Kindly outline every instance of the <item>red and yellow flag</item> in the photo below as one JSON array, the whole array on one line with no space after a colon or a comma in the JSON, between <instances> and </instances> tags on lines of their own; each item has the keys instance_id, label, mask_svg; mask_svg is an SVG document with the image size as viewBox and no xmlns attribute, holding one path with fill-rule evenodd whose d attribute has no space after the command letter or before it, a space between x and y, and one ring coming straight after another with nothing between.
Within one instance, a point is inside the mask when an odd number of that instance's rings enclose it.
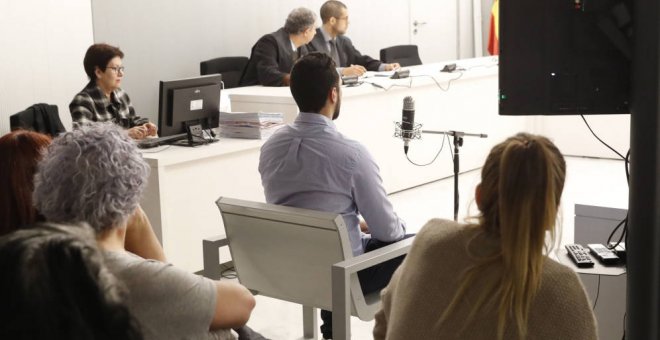
<instances>
[{"instance_id":1,"label":"red and yellow flag","mask_svg":"<svg viewBox=\"0 0 660 340\"><path fill-rule=\"evenodd\" d=\"M490 29L488 45L488 52L492 55L499 55L499 0L494 0L494 2L491 10Z\"/></svg>"}]
</instances>

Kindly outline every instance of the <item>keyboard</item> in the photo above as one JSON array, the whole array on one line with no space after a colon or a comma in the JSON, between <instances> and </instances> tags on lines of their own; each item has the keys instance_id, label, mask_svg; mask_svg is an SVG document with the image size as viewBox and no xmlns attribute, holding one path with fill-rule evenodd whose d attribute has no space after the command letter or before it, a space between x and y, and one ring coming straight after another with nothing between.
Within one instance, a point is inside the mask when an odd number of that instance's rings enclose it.
<instances>
[{"instance_id":1,"label":"keyboard","mask_svg":"<svg viewBox=\"0 0 660 340\"><path fill-rule=\"evenodd\" d=\"M187 133L183 133L179 134L168 136L152 138L147 138L137 141L137 147L143 149L156 147L161 145L165 145L183 139L187 139Z\"/></svg>"}]
</instances>

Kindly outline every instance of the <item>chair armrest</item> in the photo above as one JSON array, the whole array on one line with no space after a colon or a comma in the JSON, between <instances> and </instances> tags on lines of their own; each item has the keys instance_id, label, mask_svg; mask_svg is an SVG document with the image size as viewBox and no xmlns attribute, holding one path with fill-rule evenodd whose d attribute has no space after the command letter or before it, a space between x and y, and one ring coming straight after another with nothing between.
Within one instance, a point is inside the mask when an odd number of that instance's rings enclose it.
<instances>
[{"instance_id":1,"label":"chair armrest","mask_svg":"<svg viewBox=\"0 0 660 340\"><path fill-rule=\"evenodd\" d=\"M411 247L415 237L410 237L381 248L375 250L334 264L333 267L337 267L337 269L341 269L348 274L355 273L359 271L379 264L408 253Z\"/></svg>"},{"instance_id":2,"label":"chair armrest","mask_svg":"<svg viewBox=\"0 0 660 340\"><path fill-rule=\"evenodd\" d=\"M202 243L203 253L203 270L196 273L198 274L214 280L220 280L222 271L225 267L224 264L220 263L219 248L230 245L228 240L224 235L211 238L203 239Z\"/></svg>"}]
</instances>

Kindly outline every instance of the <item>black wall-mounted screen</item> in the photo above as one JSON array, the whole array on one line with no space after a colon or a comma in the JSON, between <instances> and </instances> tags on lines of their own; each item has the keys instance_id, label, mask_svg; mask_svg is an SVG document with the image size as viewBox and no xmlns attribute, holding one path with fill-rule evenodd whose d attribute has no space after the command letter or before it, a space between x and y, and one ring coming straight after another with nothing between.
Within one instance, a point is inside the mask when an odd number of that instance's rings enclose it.
<instances>
[{"instance_id":1,"label":"black wall-mounted screen","mask_svg":"<svg viewBox=\"0 0 660 340\"><path fill-rule=\"evenodd\" d=\"M625 114L630 112L632 42L631 3L620 0L502 0L500 4L499 115L563 115L586 114Z\"/></svg>"}]
</instances>

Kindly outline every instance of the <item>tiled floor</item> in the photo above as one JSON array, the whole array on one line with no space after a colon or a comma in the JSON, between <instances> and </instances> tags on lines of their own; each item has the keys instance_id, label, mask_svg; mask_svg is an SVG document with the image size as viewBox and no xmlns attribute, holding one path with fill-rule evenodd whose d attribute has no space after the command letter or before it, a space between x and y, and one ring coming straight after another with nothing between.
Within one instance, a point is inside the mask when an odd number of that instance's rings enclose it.
<instances>
[{"instance_id":1,"label":"tiled floor","mask_svg":"<svg viewBox=\"0 0 660 340\"><path fill-rule=\"evenodd\" d=\"M562 203L562 224L559 236L562 244L571 243L573 239L574 218L574 204L578 203L620 208L627 208L628 190L622 161L568 157L567 162L567 178ZM390 198L398 214L407 221L409 232L417 232L430 218L437 217L451 219L453 215L453 177L394 194ZM253 328L271 339L302 339L302 310L301 306L273 299L257 296L257 304L249 324ZM464 219L468 212L476 215L476 206L473 202L473 191L479 181L480 171L475 171L459 176L461 206L458 219ZM352 339L370 339L374 321L364 322L352 317Z\"/></svg>"}]
</instances>

